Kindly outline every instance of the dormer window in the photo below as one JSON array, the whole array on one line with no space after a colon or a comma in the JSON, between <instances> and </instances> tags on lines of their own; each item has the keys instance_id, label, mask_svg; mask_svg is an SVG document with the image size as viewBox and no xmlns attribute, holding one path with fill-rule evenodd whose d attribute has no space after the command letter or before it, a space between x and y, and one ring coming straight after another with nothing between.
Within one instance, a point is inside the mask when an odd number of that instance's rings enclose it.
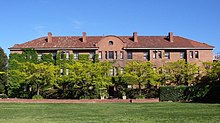
<instances>
[{"instance_id":1,"label":"dormer window","mask_svg":"<svg viewBox=\"0 0 220 123\"><path fill-rule=\"evenodd\" d=\"M109 44L110 46L113 45L113 41L109 41Z\"/></svg>"}]
</instances>

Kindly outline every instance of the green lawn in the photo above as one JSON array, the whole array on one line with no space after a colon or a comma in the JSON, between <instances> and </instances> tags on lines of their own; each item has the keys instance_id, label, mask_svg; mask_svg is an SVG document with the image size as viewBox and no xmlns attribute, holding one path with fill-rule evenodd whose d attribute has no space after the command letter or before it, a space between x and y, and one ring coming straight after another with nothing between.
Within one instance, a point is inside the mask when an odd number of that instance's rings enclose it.
<instances>
[{"instance_id":1,"label":"green lawn","mask_svg":"<svg viewBox=\"0 0 220 123\"><path fill-rule=\"evenodd\" d=\"M14 103L0 103L0 123L73 123L78 123L105 122L109 122L113 123L117 122L132 123L146 123L159 122L176 123L180 122L193 123L198 122L211 123L211 122L215 123L220 122L220 104L207 104L185 103L170 103L144 103L140 104L134 103L107 103L103 104L99 103L81 104L36 104Z\"/></svg>"}]
</instances>

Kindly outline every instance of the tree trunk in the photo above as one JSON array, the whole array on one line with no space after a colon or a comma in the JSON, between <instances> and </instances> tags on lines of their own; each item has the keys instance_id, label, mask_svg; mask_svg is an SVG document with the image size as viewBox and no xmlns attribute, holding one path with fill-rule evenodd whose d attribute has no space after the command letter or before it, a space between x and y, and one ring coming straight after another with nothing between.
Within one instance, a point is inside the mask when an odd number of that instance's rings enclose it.
<instances>
[{"instance_id":1,"label":"tree trunk","mask_svg":"<svg viewBox=\"0 0 220 123\"><path fill-rule=\"evenodd\" d=\"M39 89L40 89L37 83L37 95L39 95Z\"/></svg>"},{"instance_id":2,"label":"tree trunk","mask_svg":"<svg viewBox=\"0 0 220 123\"><path fill-rule=\"evenodd\" d=\"M141 83L139 81L139 95L141 95Z\"/></svg>"}]
</instances>

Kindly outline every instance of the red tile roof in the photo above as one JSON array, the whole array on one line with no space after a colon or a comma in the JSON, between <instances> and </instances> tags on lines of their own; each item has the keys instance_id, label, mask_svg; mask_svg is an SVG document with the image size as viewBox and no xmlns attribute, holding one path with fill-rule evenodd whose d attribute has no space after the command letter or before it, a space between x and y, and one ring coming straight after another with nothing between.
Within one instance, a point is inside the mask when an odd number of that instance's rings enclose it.
<instances>
[{"instance_id":1,"label":"red tile roof","mask_svg":"<svg viewBox=\"0 0 220 123\"><path fill-rule=\"evenodd\" d=\"M181 37L177 36L173 36L174 40L173 42L169 42L169 41L166 36L138 36L138 42L134 42L132 36L116 36L119 38L125 43L126 43L126 47L124 48L200 48L213 49L214 47L204 43L202 43L188 39ZM10 50L14 49L31 48L36 48L34 49L40 48L44 49L49 48L97 48L96 44L103 38L105 38L105 36L86 36L86 38L87 42L82 42L82 37L80 36L53 36L52 38L52 42L47 42L47 37L43 37L30 41L20 44L16 44L12 47L9 48Z\"/></svg>"}]
</instances>

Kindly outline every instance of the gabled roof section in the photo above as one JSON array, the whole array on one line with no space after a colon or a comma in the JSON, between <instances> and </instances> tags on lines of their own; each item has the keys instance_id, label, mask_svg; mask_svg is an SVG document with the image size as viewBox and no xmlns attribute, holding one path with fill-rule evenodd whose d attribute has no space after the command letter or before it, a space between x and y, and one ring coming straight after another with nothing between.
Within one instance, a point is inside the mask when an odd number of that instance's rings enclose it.
<instances>
[{"instance_id":1,"label":"gabled roof section","mask_svg":"<svg viewBox=\"0 0 220 123\"><path fill-rule=\"evenodd\" d=\"M172 48L170 49L175 48L191 48L200 49L198 48L205 49L213 49L214 47L207 44L198 42L193 40L188 39L178 36L173 36L173 42L170 42L167 38L167 36L139 36L138 38L138 42L130 42L128 43L126 48Z\"/></svg>"},{"instance_id":2,"label":"gabled roof section","mask_svg":"<svg viewBox=\"0 0 220 123\"><path fill-rule=\"evenodd\" d=\"M10 48L8 49L14 49L31 48L36 48L34 49L41 48L97 48L96 46L97 42L101 39L101 36L88 36L87 39L89 41L85 42L82 42L82 37L78 36L53 36L52 38L52 42L47 42L47 37L43 37L30 41L21 44L17 44Z\"/></svg>"},{"instance_id":3,"label":"gabled roof section","mask_svg":"<svg viewBox=\"0 0 220 123\"><path fill-rule=\"evenodd\" d=\"M178 36L173 36L173 42L170 42L167 36L138 36L137 38L138 42L134 42L134 38L131 36L115 36L122 40L122 42L126 44L124 48L131 49L138 49L144 48L142 49L151 48L164 48L166 49L173 48L198 49L213 49L214 47L204 43L202 43L192 40ZM102 39L106 37L100 36L86 36L86 42L82 42L82 36L53 36L52 38L52 42L48 42L48 37L43 37L30 41L20 44L16 44L12 47L9 48L10 50L17 49L31 48L38 49L55 49L64 48L62 49L75 48L98 48L96 44Z\"/></svg>"}]
</instances>

